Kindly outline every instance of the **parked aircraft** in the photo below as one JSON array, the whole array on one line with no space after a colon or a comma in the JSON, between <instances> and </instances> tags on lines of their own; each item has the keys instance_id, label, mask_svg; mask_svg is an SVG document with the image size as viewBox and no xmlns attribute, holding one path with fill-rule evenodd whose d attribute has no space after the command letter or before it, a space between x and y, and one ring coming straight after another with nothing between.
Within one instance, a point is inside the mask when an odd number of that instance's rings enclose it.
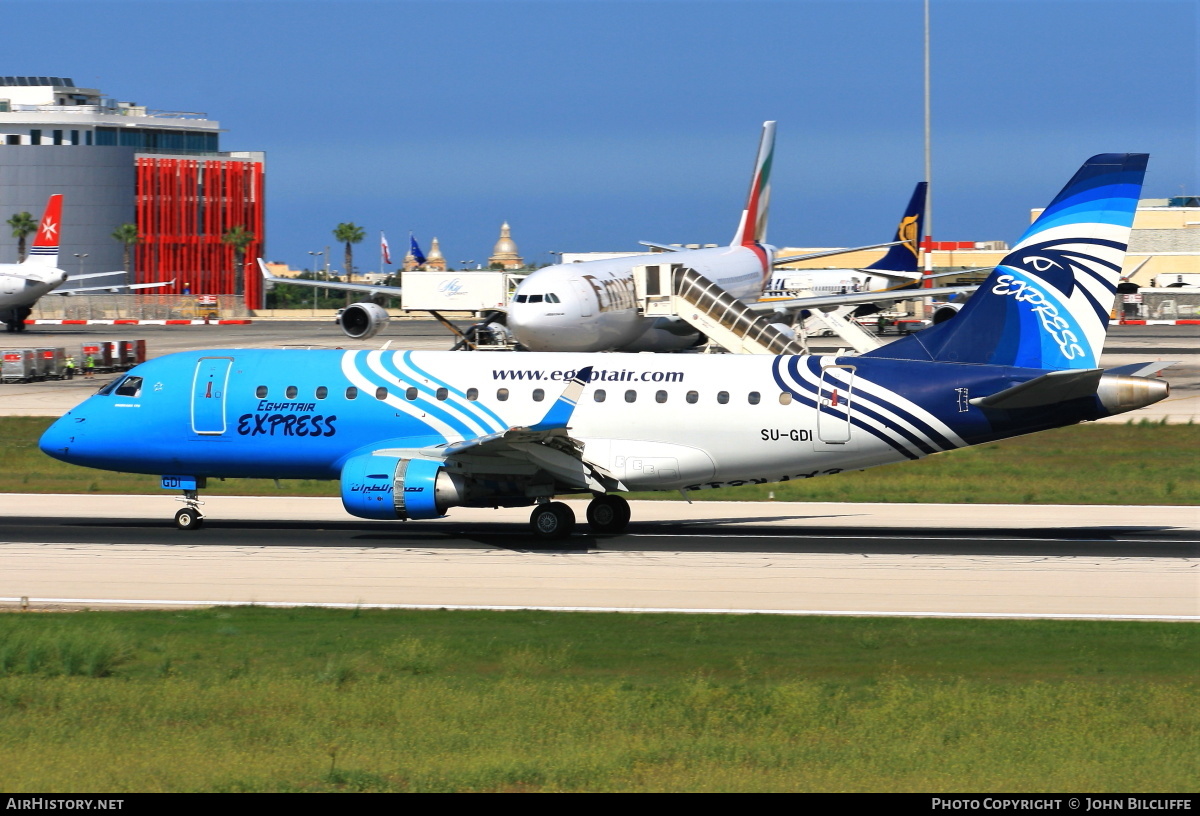
<instances>
[{"instance_id":1,"label":"parked aircraft","mask_svg":"<svg viewBox=\"0 0 1200 816\"><path fill-rule=\"evenodd\" d=\"M799 260L835 256L860 250L904 244L901 235L892 242L777 258L774 247L765 243L776 123L770 120L764 124L747 201L730 246L690 250L663 244L643 242L670 255L644 255L548 266L530 273L518 286L503 318L521 347L534 351L674 351L696 346L705 339L690 325L677 317L644 317L639 309L634 268L657 260L691 268L738 299L756 302L768 284L775 265ZM345 333L357 339L373 337L388 321L388 312L372 302L362 302L346 308L338 319ZM274 277L260 260L260 268L266 281L362 292L369 295L400 296L400 287L287 279ZM771 309L803 309L809 302L792 298L786 303L773 304ZM907 236L912 230L911 222L901 226ZM900 266L889 253L888 267ZM868 302L867 295L854 302Z\"/></svg>"},{"instance_id":2,"label":"parked aircraft","mask_svg":"<svg viewBox=\"0 0 1200 816\"><path fill-rule=\"evenodd\" d=\"M62 203L62 194L57 194L50 197L34 238L32 246L26 258L18 264L0 264L0 318L6 323L8 332L25 331L25 321L37 300L63 283L68 277L67 273L57 267L58 260Z\"/></svg>"},{"instance_id":3,"label":"parked aircraft","mask_svg":"<svg viewBox=\"0 0 1200 816\"><path fill-rule=\"evenodd\" d=\"M49 199L28 255L23 262L15 264L0 264L0 318L6 325L8 332L20 332L26 329L25 319L32 313L32 308L42 296L50 293L66 295L98 291L121 291L165 286L168 283L81 287L56 291L69 277L68 273L57 266L61 233L62 194L53 194ZM125 273L116 271L74 276L74 281L107 277Z\"/></svg>"},{"instance_id":4,"label":"parked aircraft","mask_svg":"<svg viewBox=\"0 0 1200 816\"><path fill-rule=\"evenodd\" d=\"M338 479L345 510L367 519L431 519L456 506L529 506L535 536L564 537L575 525L574 513L555 495L592 494L586 517L594 532L618 532L629 522L629 505L614 493L630 490L682 490L803 479L914 459L948 450L1123 413L1167 397L1168 383L1138 375L1161 368L1160 362L1105 371L1097 364L1147 160L1146 154L1105 154L1089 158L955 318L860 356L581 354L466 355L449 352L338 350L215 350L173 354L141 364L54 423L39 441L42 450L56 459L96 468L163 475L162 487L185 491L175 524L183 530L201 526L199 491L213 477Z\"/></svg>"},{"instance_id":5,"label":"parked aircraft","mask_svg":"<svg viewBox=\"0 0 1200 816\"><path fill-rule=\"evenodd\" d=\"M927 182L918 182L898 224L892 245L884 256L865 268L797 268L777 269L767 284L763 299L798 297L809 295L842 294L889 289L920 281L923 277L919 267L919 251L923 230L927 186Z\"/></svg>"}]
</instances>

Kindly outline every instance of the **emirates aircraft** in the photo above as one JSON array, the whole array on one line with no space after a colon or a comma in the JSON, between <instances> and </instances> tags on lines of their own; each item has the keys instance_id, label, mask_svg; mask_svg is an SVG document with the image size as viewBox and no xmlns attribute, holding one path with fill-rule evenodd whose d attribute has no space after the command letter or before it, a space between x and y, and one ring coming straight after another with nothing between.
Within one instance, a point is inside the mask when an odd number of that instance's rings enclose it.
<instances>
[{"instance_id":1,"label":"emirates aircraft","mask_svg":"<svg viewBox=\"0 0 1200 816\"><path fill-rule=\"evenodd\" d=\"M865 273L873 280L864 290L888 287L915 287L922 278L914 267L926 185L920 184L892 242L776 258L776 247L765 243L777 122L768 120L763 127L747 200L732 241L728 246L690 250L660 243L642 242L662 253L548 266L530 273L516 289L505 314L492 318L505 322L522 349L533 351L678 351L698 346L707 339L679 316L648 317L643 314L635 281L635 268L662 258L664 263L690 268L740 301L757 304L770 287L774 268L782 264L882 247L895 247L878 267ZM776 298L760 306L764 311L785 311L899 300L904 298L875 290L830 294L823 290ZM372 337L386 324L389 314L374 302L354 303L341 314L342 331L358 340ZM276 278L260 260L260 268L267 281L392 296L400 295L400 287ZM821 278L842 281L851 270L813 270ZM922 291L922 295L962 292L960 288Z\"/></svg>"}]
</instances>

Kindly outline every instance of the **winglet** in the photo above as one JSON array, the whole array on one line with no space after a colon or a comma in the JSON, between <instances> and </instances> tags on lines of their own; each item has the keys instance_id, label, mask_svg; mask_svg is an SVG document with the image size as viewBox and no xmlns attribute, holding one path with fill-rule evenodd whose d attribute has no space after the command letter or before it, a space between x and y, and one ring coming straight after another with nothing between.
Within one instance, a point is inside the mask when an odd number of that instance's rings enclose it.
<instances>
[{"instance_id":1,"label":"winglet","mask_svg":"<svg viewBox=\"0 0 1200 816\"><path fill-rule=\"evenodd\" d=\"M593 369L592 365L579 370L567 386L562 394L549 409L542 420L528 429L532 431L542 431L566 428L586 384L590 381Z\"/></svg>"},{"instance_id":2,"label":"winglet","mask_svg":"<svg viewBox=\"0 0 1200 816\"><path fill-rule=\"evenodd\" d=\"M268 281L278 281L279 279L269 271L269 270L263 259L260 256L257 261L261 273L264 279Z\"/></svg>"}]
</instances>

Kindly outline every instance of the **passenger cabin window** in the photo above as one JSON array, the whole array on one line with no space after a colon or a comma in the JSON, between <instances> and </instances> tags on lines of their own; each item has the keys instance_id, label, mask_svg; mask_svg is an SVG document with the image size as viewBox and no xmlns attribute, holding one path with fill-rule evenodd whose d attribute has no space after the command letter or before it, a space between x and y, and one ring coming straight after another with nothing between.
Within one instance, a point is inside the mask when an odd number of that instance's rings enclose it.
<instances>
[{"instance_id":1,"label":"passenger cabin window","mask_svg":"<svg viewBox=\"0 0 1200 816\"><path fill-rule=\"evenodd\" d=\"M418 390L415 386L411 386L406 389L405 394L406 399L410 401L416 400L418 396Z\"/></svg>"},{"instance_id":2,"label":"passenger cabin window","mask_svg":"<svg viewBox=\"0 0 1200 816\"><path fill-rule=\"evenodd\" d=\"M720 391L717 395L717 402L720 404L727 404L729 401L729 396L728 392L724 391Z\"/></svg>"},{"instance_id":3,"label":"passenger cabin window","mask_svg":"<svg viewBox=\"0 0 1200 816\"><path fill-rule=\"evenodd\" d=\"M779 403L782 405L789 405L792 401L792 394L789 392L781 392L779 395Z\"/></svg>"},{"instance_id":4,"label":"passenger cabin window","mask_svg":"<svg viewBox=\"0 0 1200 816\"><path fill-rule=\"evenodd\" d=\"M545 393L543 389L538 388L532 392L532 396L533 400L539 402L544 400Z\"/></svg>"},{"instance_id":5,"label":"passenger cabin window","mask_svg":"<svg viewBox=\"0 0 1200 816\"><path fill-rule=\"evenodd\" d=\"M289 386L285 389L285 394L286 398L290 399L294 399L298 393L298 388L295 385Z\"/></svg>"},{"instance_id":6,"label":"passenger cabin window","mask_svg":"<svg viewBox=\"0 0 1200 816\"><path fill-rule=\"evenodd\" d=\"M267 397L269 392L268 387L264 385L261 385L256 388L256 397L260 399Z\"/></svg>"},{"instance_id":7,"label":"passenger cabin window","mask_svg":"<svg viewBox=\"0 0 1200 816\"><path fill-rule=\"evenodd\" d=\"M116 395L128 397L136 397L140 396L143 381L142 377L131 376L124 379L115 390Z\"/></svg>"},{"instance_id":8,"label":"passenger cabin window","mask_svg":"<svg viewBox=\"0 0 1200 816\"><path fill-rule=\"evenodd\" d=\"M466 392L466 398L470 401L477 401L479 392L477 388L469 388Z\"/></svg>"},{"instance_id":9,"label":"passenger cabin window","mask_svg":"<svg viewBox=\"0 0 1200 816\"><path fill-rule=\"evenodd\" d=\"M603 389L596 389L593 393L595 402L600 403L604 402L606 398L606 391Z\"/></svg>"},{"instance_id":10,"label":"passenger cabin window","mask_svg":"<svg viewBox=\"0 0 1200 816\"><path fill-rule=\"evenodd\" d=\"M327 398L328 394L328 388L324 386L320 386L315 389L315 397L319 400L323 400Z\"/></svg>"},{"instance_id":11,"label":"passenger cabin window","mask_svg":"<svg viewBox=\"0 0 1200 816\"><path fill-rule=\"evenodd\" d=\"M631 389L625 392L624 398L627 403L633 403L636 401L637 395L636 391Z\"/></svg>"},{"instance_id":12,"label":"passenger cabin window","mask_svg":"<svg viewBox=\"0 0 1200 816\"><path fill-rule=\"evenodd\" d=\"M358 394L358 389L353 386L349 386L346 388L345 395L346 399L353 400L357 398Z\"/></svg>"},{"instance_id":13,"label":"passenger cabin window","mask_svg":"<svg viewBox=\"0 0 1200 816\"><path fill-rule=\"evenodd\" d=\"M509 390L505 388L501 388L497 390L497 400L502 401L507 401L509 394Z\"/></svg>"},{"instance_id":14,"label":"passenger cabin window","mask_svg":"<svg viewBox=\"0 0 1200 816\"><path fill-rule=\"evenodd\" d=\"M668 396L667 392L662 390L657 391L655 396L656 402L661 404L667 402Z\"/></svg>"},{"instance_id":15,"label":"passenger cabin window","mask_svg":"<svg viewBox=\"0 0 1200 816\"><path fill-rule=\"evenodd\" d=\"M386 400L388 396L388 390L385 386L381 386L376 389L376 396L377 400Z\"/></svg>"},{"instance_id":16,"label":"passenger cabin window","mask_svg":"<svg viewBox=\"0 0 1200 816\"><path fill-rule=\"evenodd\" d=\"M687 403L694 404L698 402L698 392L694 391L688 391L685 398Z\"/></svg>"},{"instance_id":17,"label":"passenger cabin window","mask_svg":"<svg viewBox=\"0 0 1200 816\"><path fill-rule=\"evenodd\" d=\"M753 391L748 393L748 403L752 405L759 404L760 400L760 392Z\"/></svg>"},{"instance_id":18,"label":"passenger cabin window","mask_svg":"<svg viewBox=\"0 0 1200 816\"><path fill-rule=\"evenodd\" d=\"M435 393L436 399L440 401L445 401L448 397L448 389L444 387L439 387Z\"/></svg>"}]
</instances>

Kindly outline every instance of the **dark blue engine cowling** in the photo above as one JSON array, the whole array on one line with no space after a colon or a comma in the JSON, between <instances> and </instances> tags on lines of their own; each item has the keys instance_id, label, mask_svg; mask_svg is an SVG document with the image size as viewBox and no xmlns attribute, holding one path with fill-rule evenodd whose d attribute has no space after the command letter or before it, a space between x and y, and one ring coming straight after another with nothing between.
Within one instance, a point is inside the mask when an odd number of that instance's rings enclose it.
<instances>
[{"instance_id":1,"label":"dark blue engine cowling","mask_svg":"<svg viewBox=\"0 0 1200 816\"><path fill-rule=\"evenodd\" d=\"M344 508L351 514L359 517L380 520L427 519L441 517L447 508L461 503L458 482L446 472L441 462L377 454L365 454L346 461L341 474L341 496Z\"/></svg>"}]
</instances>

